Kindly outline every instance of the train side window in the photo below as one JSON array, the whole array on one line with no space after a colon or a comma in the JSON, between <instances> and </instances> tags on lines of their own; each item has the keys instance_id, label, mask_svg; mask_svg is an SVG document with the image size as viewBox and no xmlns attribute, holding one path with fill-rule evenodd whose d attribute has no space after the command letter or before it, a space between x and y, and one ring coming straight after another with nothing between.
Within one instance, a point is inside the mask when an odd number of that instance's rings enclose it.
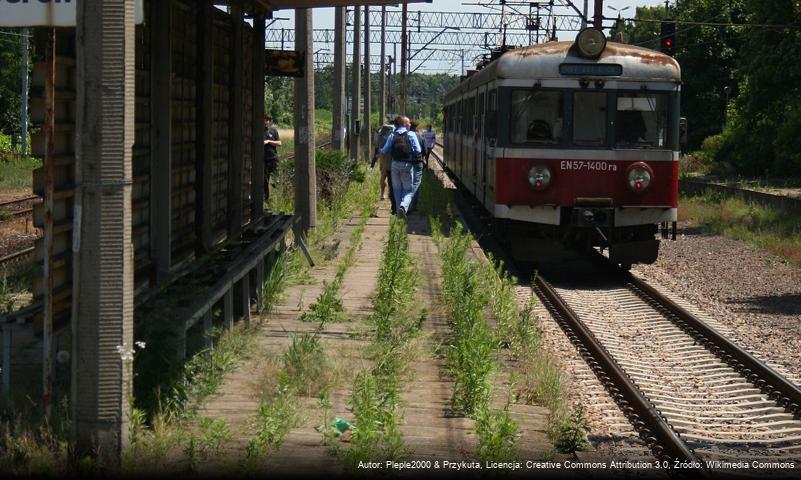
<instances>
[{"instance_id":1,"label":"train side window","mask_svg":"<svg viewBox=\"0 0 801 480\"><path fill-rule=\"evenodd\" d=\"M545 144L555 144L561 142L561 131L562 93L558 91L548 91L547 90L519 90L512 92L512 100L511 137L512 143Z\"/></svg>"},{"instance_id":2,"label":"train side window","mask_svg":"<svg viewBox=\"0 0 801 480\"><path fill-rule=\"evenodd\" d=\"M591 146L603 146L606 142L607 114L607 94L604 92L575 92L574 96L573 115L573 141L576 145Z\"/></svg>"},{"instance_id":3,"label":"train side window","mask_svg":"<svg viewBox=\"0 0 801 480\"><path fill-rule=\"evenodd\" d=\"M617 146L627 148L666 148L668 140L668 99L666 94L620 93L617 99L617 106L615 136Z\"/></svg>"},{"instance_id":4,"label":"train side window","mask_svg":"<svg viewBox=\"0 0 801 480\"><path fill-rule=\"evenodd\" d=\"M489 92L487 108L486 128L486 136L490 145L495 145L497 136L497 92L493 90Z\"/></svg>"}]
</instances>

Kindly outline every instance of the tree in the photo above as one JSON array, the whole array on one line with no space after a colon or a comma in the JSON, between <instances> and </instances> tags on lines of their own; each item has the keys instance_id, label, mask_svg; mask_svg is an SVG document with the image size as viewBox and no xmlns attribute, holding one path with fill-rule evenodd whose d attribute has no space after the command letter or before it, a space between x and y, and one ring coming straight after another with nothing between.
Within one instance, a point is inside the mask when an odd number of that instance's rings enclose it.
<instances>
[{"instance_id":1,"label":"tree","mask_svg":"<svg viewBox=\"0 0 801 480\"><path fill-rule=\"evenodd\" d=\"M0 131L6 134L10 134L21 131L20 121L21 79L22 56L21 52L22 40L20 29L0 29Z\"/></svg>"}]
</instances>

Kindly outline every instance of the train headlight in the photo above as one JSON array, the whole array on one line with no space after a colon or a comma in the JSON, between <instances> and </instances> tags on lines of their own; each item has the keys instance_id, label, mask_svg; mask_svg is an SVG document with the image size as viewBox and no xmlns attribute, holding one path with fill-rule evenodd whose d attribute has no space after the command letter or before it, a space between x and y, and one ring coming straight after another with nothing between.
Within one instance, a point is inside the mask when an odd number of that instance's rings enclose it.
<instances>
[{"instance_id":1,"label":"train headlight","mask_svg":"<svg viewBox=\"0 0 801 480\"><path fill-rule=\"evenodd\" d=\"M577 35L575 43L580 55L586 58L594 59L599 57L605 48L606 44L606 37L602 31L591 27L581 30Z\"/></svg>"},{"instance_id":2,"label":"train headlight","mask_svg":"<svg viewBox=\"0 0 801 480\"><path fill-rule=\"evenodd\" d=\"M653 170L646 164L642 162L638 162L629 166L627 170L627 182L629 189L635 192L640 192L644 191L649 187L653 180Z\"/></svg>"},{"instance_id":3,"label":"train headlight","mask_svg":"<svg viewBox=\"0 0 801 480\"><path fill-rule=\"evenodd\" d=\"M528 175L528 179L531 187L538 191L547 188L551 181L552 176L550 171L545 165L538 165L531 168Z\"/></svg>"}]
</instances>

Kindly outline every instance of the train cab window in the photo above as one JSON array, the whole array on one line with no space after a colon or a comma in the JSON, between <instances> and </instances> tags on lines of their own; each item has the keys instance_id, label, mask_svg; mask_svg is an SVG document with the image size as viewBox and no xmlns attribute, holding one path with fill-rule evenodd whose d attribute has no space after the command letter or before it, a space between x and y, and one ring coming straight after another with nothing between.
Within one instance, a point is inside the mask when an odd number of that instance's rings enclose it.
<instances>
[{"instance_id":1,"label":"train cab window","mask_svg":"<svg viewBox=\"0 0 801 480\"><path fill-rule=\"evenodd\" d=\"M547 90L517 90L512 93L511 142L519 144L556 144L561 142L562 106L562 93L558 91L548 91Z\"/></svg>"},{"instance_id":2,"label":"train cab window","mask_svg":"<svg viewBox=\"0 0 801 480\"><path fill-rule=\"evenodd\" d=\"M607 94L604 92L575 92L574 98L573 117L573 141L576 145L589 146L600 146L606 144L607 110Z\"/></svg>"},{"instance_id":3,"label":"train cab window","mask_svg":"<svg viewBox=\"0 0 801 480\"><path fill-rule=\"evenodd\" d=\"M627 148L666 148L668 139L667 123L668 117L668 96L664 94L620 93L617 99L617 107L615 137L617 146Z\"/></svg>"}]
</instances>

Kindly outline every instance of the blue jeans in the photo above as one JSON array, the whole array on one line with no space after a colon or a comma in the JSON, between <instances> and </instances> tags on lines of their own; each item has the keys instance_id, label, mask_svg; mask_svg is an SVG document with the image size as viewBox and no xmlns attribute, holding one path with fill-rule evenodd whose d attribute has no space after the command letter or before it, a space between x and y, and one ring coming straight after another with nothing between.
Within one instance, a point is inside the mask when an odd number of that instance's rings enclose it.
<instances>
[{"instance_id":1,"label":"blue jeans","mask_svg":"<svg viewBox=\"0 0 801 480\"><path fill-rule=\"evenodd\" d=\"M414 164L410 162L400 161L392 161L391 168L391 177L393 193L395 197L397 208L403 207L405 211L408 211L413 196L414 174Z\"/></svg>"},{"instance_id":2,"label":"blue jeans","mask_svg":"<svg viewBox=\"0 0 801 480\"><path fill-rule=\"evenodd\" d=\"M418 192L422 181L423 169L424 165L423 162L414 162L413 165L413 178L412 193L413 197L412 202L412 208L416 208L418 199Z\"/></svg>"}]
</instances>

